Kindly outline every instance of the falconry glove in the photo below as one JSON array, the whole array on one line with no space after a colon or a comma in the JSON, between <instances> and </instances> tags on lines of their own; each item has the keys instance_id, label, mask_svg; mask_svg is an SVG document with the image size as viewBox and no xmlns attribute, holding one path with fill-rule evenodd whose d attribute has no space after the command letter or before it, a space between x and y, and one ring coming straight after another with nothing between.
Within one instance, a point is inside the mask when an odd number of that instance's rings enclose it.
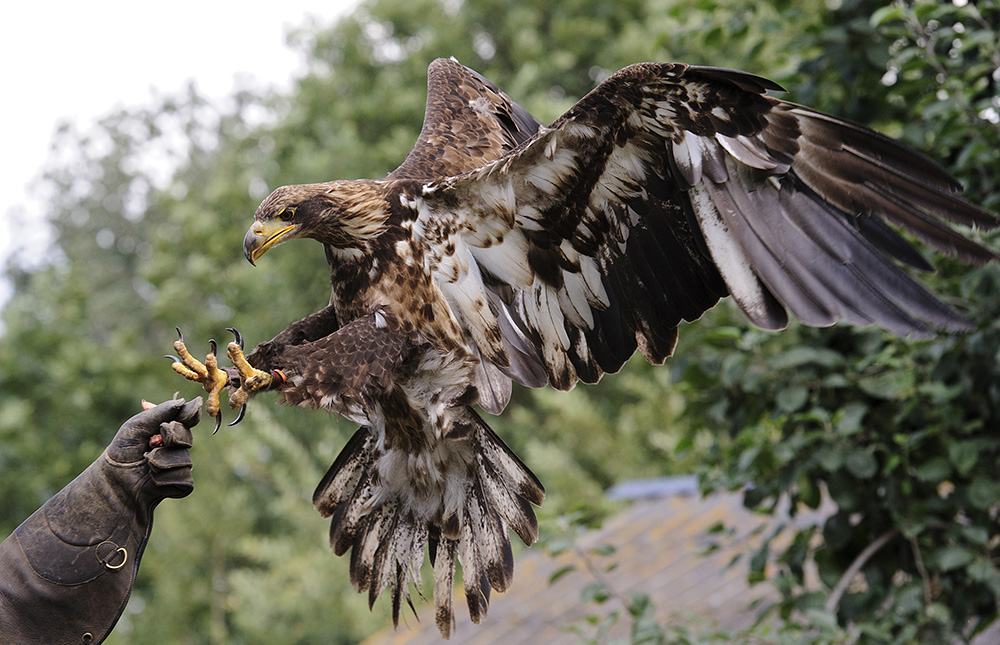
<instances>
[{"instance_id":1,"label":"falconry glove","mask_svg":"<svg viewBox=\"0 0 1000 645\"><path fill-rule=\"evenodd\" d=\"M182 399L167 401L126 420L103 455L25 521L0 546L0 643L100 643L105 639L120 616L129 598L143 550L151 532L153 508L165 497L184 498L193 491L189 450L193 442L190 428L198 423L202 401L198 398L187 403Z\"/></svg>"}]
</instances>

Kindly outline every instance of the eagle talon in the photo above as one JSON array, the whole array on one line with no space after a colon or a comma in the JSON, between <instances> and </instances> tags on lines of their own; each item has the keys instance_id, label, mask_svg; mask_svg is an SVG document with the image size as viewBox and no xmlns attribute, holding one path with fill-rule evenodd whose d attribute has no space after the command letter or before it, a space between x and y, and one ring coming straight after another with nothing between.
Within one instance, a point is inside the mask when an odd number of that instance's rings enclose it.
<instances>
[{"instance_id":1,"label":"eagle talon","mask_svg":"<svg viewBox=\"0 0 1000 645\"><path fill-rule=\"evenodd\" d=\"M244 350L244 340L241 334L237 329L233 328L226 328L226 330L232 333L235 337L235 341L239 346L240 350Z\"/></svg>"},{"instance_id":2,"label":"eagle talon","mask_svg":"<svg viewBox=\"0 0 1000 645\"><path fill-rule=\"evenodd\" d=\"M217 352L217 345L214 339L210 341L211 350L206 356L204 362L197 360L187 349L181 329L177 328L178 340L172 345L178 355L166 355L173 360L172 367L175 371L188 379L202 384L208 394L206 405L206 410L209 415L216 418L216 432L221 424L219 396L221 392L229 383L229 374L218 367Z\"/></svg>"},{"instance_id":3,"label":"eagle talon","mask_svg":"<svg viewBox=\"0 0 1000 645\"><path fill-rule=\"evenodd\" d=\"M226 425L231 427L236 425L240 423L243 419L246 411L247 405L244 403L240 408L236 419Z\"/></svg>"}]
</instances>

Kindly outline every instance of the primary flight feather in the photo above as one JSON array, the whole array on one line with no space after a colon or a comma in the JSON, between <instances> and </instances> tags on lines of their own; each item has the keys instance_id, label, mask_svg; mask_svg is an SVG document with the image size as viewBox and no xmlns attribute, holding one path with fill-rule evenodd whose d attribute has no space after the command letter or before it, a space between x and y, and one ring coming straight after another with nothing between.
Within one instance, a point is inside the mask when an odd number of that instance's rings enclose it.
<instances>
[{"instance_id":1,"label":"primary flight feather","mask_svg":"<svg viewBox=\"0 0 1000 645\"><path fill-rule=\"evenodd\" d=\"M275 388L285 402L332 410L361 425L315 491L314 504L331 521L330 542L337 555L351 551L351 581L372 600L389 588L395 621L411 582L418 583L426 549L433 567L438 628L446 638L453 628L452 583L457 559L473 622L485 617L491 589L506 590L514 574L508 528L529 545L538 536L533 506L543 502L543 486L474 410L499 414L509 401L512 383L567 389L617 371L637 349L653 364L672 354L680 321L692 321L730 294L751 322L766 329L782 329L791 315L808 325L877 324L899 335L967 330L968 323L914 280L905 268L929 271L930 265L897 230L901 229L935 249L976 265L996 259L994 251L952 229L951 223L987 229L998 225L995 216L958 196L959 186L941 167L915 151L866 128L766 95L778 85L744 72L679 64L637 63L611 76L550 125L545 127L488 81L451 59L431 63L424 125L415 147L397 170L382 180L336 181L278 188L262 202L243 243L251 264L272 247L296 237L323 242L334 285L329 305L243 356L237 343L228 348L235 364L233 408L258 391ZM188 354L179 340L180 372L213 388L216 414L220 379Z\"/></svg>"}]
</instances>

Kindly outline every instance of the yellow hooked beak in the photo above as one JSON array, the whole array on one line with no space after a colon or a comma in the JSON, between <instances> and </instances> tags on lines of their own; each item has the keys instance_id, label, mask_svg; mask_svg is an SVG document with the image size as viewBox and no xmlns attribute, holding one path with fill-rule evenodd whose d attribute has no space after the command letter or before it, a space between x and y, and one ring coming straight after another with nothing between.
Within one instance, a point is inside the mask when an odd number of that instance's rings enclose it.
<instances>
[{"instance_id":1,"label":"yellow hooked beak","mask_svg":"<svg viewBox=\"0 0 1000 645\"><path fill-rule=\"evenodd\" d=\"M246 233L244 240L244 250L247 260L252 264L269 249L287 239L289 234L296 228L296 224L289 224L279 221L266 222L256 221Z\"/></svg>"}]
</instances>

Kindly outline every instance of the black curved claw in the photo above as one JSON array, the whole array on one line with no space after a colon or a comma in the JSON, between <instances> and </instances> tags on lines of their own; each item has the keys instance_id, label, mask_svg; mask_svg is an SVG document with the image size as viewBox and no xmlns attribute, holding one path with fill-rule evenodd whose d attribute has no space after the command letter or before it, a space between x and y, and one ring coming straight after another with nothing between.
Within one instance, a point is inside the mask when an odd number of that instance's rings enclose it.
<instances>
[{"instance_id":1,"label":"black curved claw","mask_svg":"<svg viewBox=\"0 0 1000 645\"><path fill-rule=\"evenodd\" d=\"M217 344L215 340L214 339L210 339L211 352L212 356L217 354Z\"/></svg>"},{"instance_id":2,"label":"black curved claw","mask_svg":"<svg viewBox=\"0 0 1000 645\"><path fill-rule=\"evenodd\" d=\"M215 417L216 420L214 429L212 433L214 436L218 432L221 426L222 420L221 409Z\"/></svg>"},{"instance_id":3,"label":"black curved claw","mask_svg":"<svg viewBox=\"0 0 1000 645\"><path fill-rule=\"evenodd\" d=\"M163 358L166 358L178 363L182 362L180 358L174 355L168 354L163 356Z\"/></svg>"},{"instance_id":4,"label":"black curved claw","mask_svg":"<svg viewBox=\"0 0 1000 645\"><path fill-rule=\"evenodd\" d=\"M242 336L238 330L234 328L225 328L229 331L234 334L237 343L241 350L245 349L244 348L244 340Z\"/></svg>"},{"instance_id":5,"label":"black curved claw","mask_svg":"<svg viewBox=\"0 0 1000 645\"><path fill-rule=\"evenodd\" d=\"M246 411L247 405L243 404L239 410L237 418L232 422L226 425L231 427L236 425L240 423L243 419Z\"/></svg>"}]
</instances>

